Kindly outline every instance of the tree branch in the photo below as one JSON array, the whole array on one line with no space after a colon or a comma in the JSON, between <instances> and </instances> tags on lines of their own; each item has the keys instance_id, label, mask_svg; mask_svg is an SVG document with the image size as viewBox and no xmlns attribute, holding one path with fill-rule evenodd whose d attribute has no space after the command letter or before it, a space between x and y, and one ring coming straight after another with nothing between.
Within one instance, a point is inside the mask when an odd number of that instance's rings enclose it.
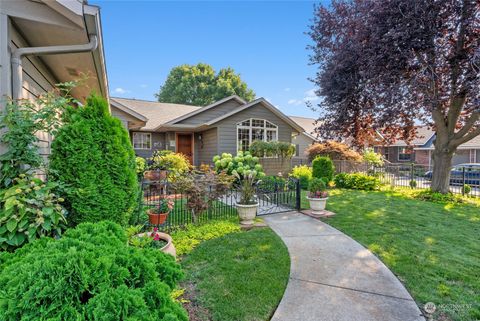
<instances>
[{"instance_id":1,"label":"tree branch","mask_svg":"<svg viewBox=\"0 0 480 321\"><path fill-rule=\"evenodd\" d=\"M449 145L453 145L455 148L466 142L467 142L472 139L479 135L480 135L480 126L475 129L462 137L458 139L452 140Z\"/></svg>"},{"instance_id":2,"label":"tree branch","mask_svg":"<svg viewBox=\"0 0 480 321\"><path fill-rule=\"evenodd\" d=\"M461 138L470 131L470 130L480 118L480 110L476 110L478 111L474 111L471 115L466 121L464 125L461 130L458 131L454 136L454 141L455 139L459 139Z\"/></svg>"}]
</instances>

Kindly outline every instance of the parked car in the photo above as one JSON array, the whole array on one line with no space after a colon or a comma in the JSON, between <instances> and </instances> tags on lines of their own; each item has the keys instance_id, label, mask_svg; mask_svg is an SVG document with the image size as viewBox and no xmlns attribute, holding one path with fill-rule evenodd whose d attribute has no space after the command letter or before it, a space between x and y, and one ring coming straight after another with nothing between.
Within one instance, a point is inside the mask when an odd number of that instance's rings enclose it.
<instances>
[{"instance_id":1,"label":"parked car","mask_svg":"<svg viewBox=\"0 0 480 321\"><path fill-rule=\"evenodd\" d=\"M480 185L480 163L467 163L463 164L459 164L452 167L450 177L450 185L463 185L463 169L465 169L465 184L472 185ZM426 180L432 180L432 171L428 171L425 175Z\"/></svg>"}]
</instances>

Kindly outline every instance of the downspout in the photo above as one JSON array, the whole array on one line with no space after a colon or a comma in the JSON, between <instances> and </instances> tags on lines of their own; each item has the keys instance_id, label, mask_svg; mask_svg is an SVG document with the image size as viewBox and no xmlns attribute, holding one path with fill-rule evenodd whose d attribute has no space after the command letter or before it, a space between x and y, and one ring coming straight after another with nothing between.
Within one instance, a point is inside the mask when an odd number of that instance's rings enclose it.
<instances>
[{"instance_id":1,"label":"downspout","mask_svg":"<svg viewBox=\"0 0 480 321\"><path fill-rule=\"evenodd\" d=\"M28 47L15 49L12 54L11 60L12 74L12 95L14 100L22 99L23 75L23 71L22 58L29 55L33 55L37 56L44 55L63 54L87 52L91 52L97 49L98 43L98 39L96 35L90 35L90 43L79 45L62 45L56 46L34 47Z\"/></svg>"}]
</instances>

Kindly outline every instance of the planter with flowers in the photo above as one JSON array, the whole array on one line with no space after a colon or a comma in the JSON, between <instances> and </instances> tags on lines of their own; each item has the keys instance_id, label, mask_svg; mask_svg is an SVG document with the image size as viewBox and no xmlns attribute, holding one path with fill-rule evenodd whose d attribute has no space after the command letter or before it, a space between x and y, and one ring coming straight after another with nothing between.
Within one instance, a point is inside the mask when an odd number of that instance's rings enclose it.
<instances>
[{"instance_id":1,"label":"planter with flowers","mask_svg":"<svg viewBox=\"0 0 480 321\"><path fill-rule=\"evenodd\" d=\"M257 199L255 192L256 192L256 184L258 183L257 172L254 170L247 170L243 172L243 175L238 174L236 171L233 171L234 176L238 179L238 187L237 189L239 198L236 203L237 212L240 218L240 224L245 225L253 225L257 213L258 205L259 205Z\"/></svg>"},{"instance_id":2,"label":"planter with flowers","mask_svg":"<svg viewBox=\"0 0 480 321\"><path fill-rule=\"evenodd\" d=\"M148 212L149 220L150 224L155 225L160 225L164 224L167 219L169 214L173 208L174 207L174 203L172 199L171 199L166 196L164 196L158 200L158 206L157 204L153 207L148 209L147 214Z\"/></svg>"},{"instance_id":3,"label":"planter with flowers","mask_svg":"<svg viewBox=\"0 0 480 321\"><path fill-rule=\"evenodd\" d=\"M133 226L126 230L129 238L129 245L142 248L154 248L158 249L163 252L171 255L176 257L176 250L173 244L173 241L171 236L165 233L159 232L157 227L154 228L152 232L139 233L144 227L140 225L138 226Z\"/></svg>"},{"instance_id":4,"label":"planter with flowers","mask_svg":"<svg viewBox=\"0 0 480 321\"><path fill-rule=\"evenodd\" d=\"M326 183L322 179L318 178L313 178L309 184L309 194L306 199L309 201L311 210L313 214L322 214L322 211L325 210L326 204L328 197L328 193L326 190Z\"/></svg>"}]
</instances>

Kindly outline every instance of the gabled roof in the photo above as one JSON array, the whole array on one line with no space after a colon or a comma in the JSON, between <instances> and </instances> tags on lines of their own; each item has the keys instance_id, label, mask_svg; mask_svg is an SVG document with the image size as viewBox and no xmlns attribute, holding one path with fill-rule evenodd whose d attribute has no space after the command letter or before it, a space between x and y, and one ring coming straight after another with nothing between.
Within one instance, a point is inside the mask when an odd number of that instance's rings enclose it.
<instances>
[{"instance_id":1,"label":"gabled roof","mask_svg":"<svg viewBox=\"0 0 480 321\"><path fill-rule=\"evenodd\" d=\"M289 116L290 120L291 119L302 127L303 127L305 131L302 134L315 141L318 141L316 130L317 125L315 125L316 119L312 118L296 116Z\"/></svg>"},{"instance_id":2,"label":"gabled roof","mask_svg":"<svg viewBox=\"0 0 480 321\"><path fill-rule=\"evenodd\" d=\"M304 129L274 106L265 99L263 98L258 98L244 105L234 109L230 112L209 121L204 124L209 126L240 112L256 105L261 104L288 124L301 133L304 132Z\"/></svg>"},{"instance_id":3,"label":"gabled roof","mask_svg":"<svg viewBox=\"0 0 480 321\"><path fill-rule=\"evenodd\" d=\"M215 107L228 101L233 100L237 101L240 105L243 105L247 103L243 100L243 99L236 95L232 95L204 107L198 108L198 109L171 120L172 121L168 121L168 124L174 124L181 121L189 118L193 116L198 114Z\"/></svg>"},{"instance_id":4,"label":"gabled roof","mask_svg":"<svg viewBox=\"0 0 480 321\"><path fill-rule=\"evenodd\" d=\"M161 125L181 116L200 109L202 107L178 104L162 103L137 99L115 98L111 98L113 107L117 107L119 105L123 107L122 111L123 111L137 118L138 113L146 119L146 124L141 130L154 130Z\"/></svg>"}]
</instances>

